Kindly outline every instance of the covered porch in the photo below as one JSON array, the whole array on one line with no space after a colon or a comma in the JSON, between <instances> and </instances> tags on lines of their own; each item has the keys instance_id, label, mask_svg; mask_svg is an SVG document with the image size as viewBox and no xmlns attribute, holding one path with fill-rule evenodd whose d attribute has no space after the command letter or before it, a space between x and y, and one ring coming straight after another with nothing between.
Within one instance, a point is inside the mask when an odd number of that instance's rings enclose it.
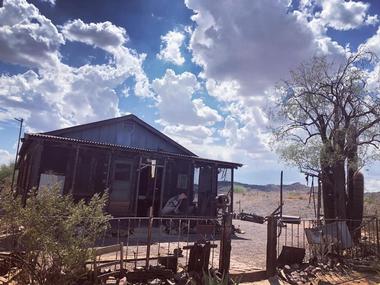
<instances>
[{"instance_id":1,"label":"covered porch","mask_svg":"<svg viewBox=\"0 0 380 285\"><path fill-rule=\"evenodd\" d=\"M55 186L59 188L62 194L71 194L75 200L88 200L96 193L102 193L107 190L109 194L108 212L114 216L148 216L149 207L153 207L154 216L163 216L161 211L169 199L181 194L185 194L187 198L182 201L180 210L178 214L185 216L215 217L217 212L217 195L223 192L230 200L228 211L232 212L234 171L242 164L205 159L194 156L182 155L159 151L89 141L43 134L26 134L23 143L17 167L19 172L16 191L26 200L27 192L34 187L38 188Z\"/></svg>"}]
</instances>

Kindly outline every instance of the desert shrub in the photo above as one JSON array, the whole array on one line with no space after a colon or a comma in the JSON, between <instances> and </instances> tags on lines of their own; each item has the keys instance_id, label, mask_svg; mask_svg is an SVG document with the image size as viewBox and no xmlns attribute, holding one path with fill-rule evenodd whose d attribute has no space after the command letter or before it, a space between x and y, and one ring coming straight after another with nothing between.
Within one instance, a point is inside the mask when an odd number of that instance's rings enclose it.
<instances>
[{"instance_id":1,"label":"desert shrub","mask_svg":"<svg viewBox=\"0 0 380 285\"><path fill-rule=\"evenodd\" d=\"M24 207L20 198L16 197L9 191L2 191L0 205L4 213L1 222L8 232L13 232L15 242L14 255L18 261L19 268L22 268L22 273L18 277L20 284L74 284L82 277L86 275L86 261L92 257L92 249L95 245L97 237L107 229L109 217L103 212L107 199L107 194L101 195L95 194L87 204L83 201L75 203L70 195L60 195L59 190L55 188L51 189L44 188L37 191L33 191L28 198Z\"/></svg>"},{"instance_id":2,"label":"desert shrub","mask_svg":"<svg viewBox=\"0 0 380 285\"><path fill-rule=\"evenodd\" d=\"M0 188L3 184L4 186L7 182L9 184L11 180L14 166L13 162L8 164L4 164L0 165Z\"/></svg>"},{"instance_id":3,"label":"desert shrub","mask_svg":"<svg viewBox=\"0 0 380 285\"><path fill-rule=\"evenodd\" d=\"M243 186L235 184L234 185L234 193L246 193L247 191L247 189Z\"/></svg>"}]
</instances>

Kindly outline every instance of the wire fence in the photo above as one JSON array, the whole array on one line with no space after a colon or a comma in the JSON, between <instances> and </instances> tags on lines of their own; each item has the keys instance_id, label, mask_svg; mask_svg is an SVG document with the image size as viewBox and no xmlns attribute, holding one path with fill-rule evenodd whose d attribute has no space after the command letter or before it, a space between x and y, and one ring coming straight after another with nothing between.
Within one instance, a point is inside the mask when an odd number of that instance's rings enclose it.
<instances>
[{"instance_id":1,"label":"wire fence","mask_svg":"<svg viewBox=\"0 0 380 285\"><path fill-rule=\"evenodd\" d=\"M302 219L297 223L283 223L279 222L278 226L279 228L277 240L277 254L280 255L284 247L299 248L305 249L305 260L309 260L312 258L322 258L330 254L342 256L358 258L373 255L380 255L379 222L379 218L375 216L363 217L363 220L338 219L328 220Z\"/></svg>"}]
</instances>

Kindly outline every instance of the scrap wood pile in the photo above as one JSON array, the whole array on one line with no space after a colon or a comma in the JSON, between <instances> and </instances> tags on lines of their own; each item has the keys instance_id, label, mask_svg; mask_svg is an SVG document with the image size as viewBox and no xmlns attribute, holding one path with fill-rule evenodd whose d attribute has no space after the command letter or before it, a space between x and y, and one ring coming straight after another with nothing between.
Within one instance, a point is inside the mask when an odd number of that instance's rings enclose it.
<instances>
[{"instance_id":1,"label":"scrap wood pile","mask_svg":"<svg viewBox=\"0 0 380 285\"><path fill-rule=\"evenodd\" d=\"M329 258L327 262L324 263L320 262L314 264L308 263L285 265L278 269L278 274L281 279L288 283L293 284L330 284L329 279L333 279L333 276L340 276L340 278L350 279L354 279L362 274L366 275L367 274L373 275L380 274L380 258L373 256L369 256L364 258Z\"/></svg>"}]
</instances>

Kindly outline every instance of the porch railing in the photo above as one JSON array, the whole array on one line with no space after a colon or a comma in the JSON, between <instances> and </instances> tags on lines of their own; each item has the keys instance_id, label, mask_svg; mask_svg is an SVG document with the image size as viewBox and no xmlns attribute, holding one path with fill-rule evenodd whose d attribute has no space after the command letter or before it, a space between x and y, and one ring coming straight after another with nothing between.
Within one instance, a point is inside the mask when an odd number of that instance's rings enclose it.
<instances>
[{"instance_id":1,"label":"porch railing","mask_svg":"<svg viewBox=\"0 0 380 285\"><path fill-rule=\"evenodd\" d=\"M121 217L110 219L111 228L104 232L97 242L98 247L114 244L123 243L124 249L123 255L127 268L132 269L149 265L158 265L160 257L178 257L178 267L187 268L189 261L189 249L197 242L208 243L210 246L210 253L209 266L217 269L219 260L220 235L221 227L220 221L215 218L208 218L196 217L192 218L184 217ZM110 255L108 256L103 256L104 262L119 257Z\"/></svg>"}]
</instances>

